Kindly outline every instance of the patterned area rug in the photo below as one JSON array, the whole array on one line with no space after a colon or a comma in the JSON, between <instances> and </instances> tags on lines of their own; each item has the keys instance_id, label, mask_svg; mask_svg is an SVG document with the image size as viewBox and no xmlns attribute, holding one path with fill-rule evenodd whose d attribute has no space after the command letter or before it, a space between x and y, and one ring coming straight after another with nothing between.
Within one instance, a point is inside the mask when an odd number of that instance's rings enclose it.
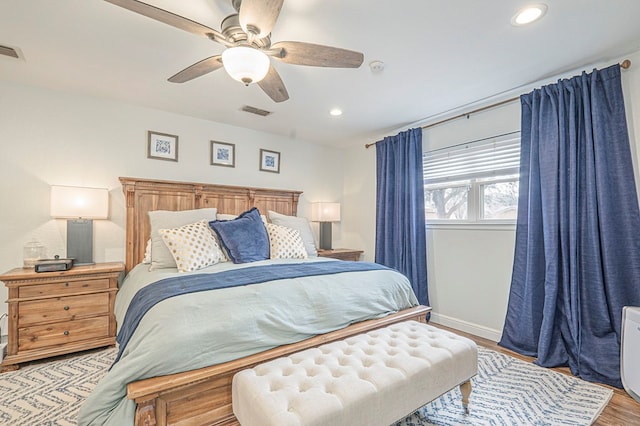
<instances>
[{"instance_id":1,"label":"patterned area rug","mask_svg":"<svg viewBox=\"0 0 640 426\"><path fill-rule=\"evenodd\" d=\"M466 416L462 407L460 389L456 388L396 424L396 426L407 426L500 425L510 426L515 425L555 426L564 425L591 425L600 414L613 395L612 390L505 355L494 351L479 347L478 375L472 379L472 392L469 405L470 413Z\"/></svg>"},{"instance_id":2,"label":"patterned area rug","mask_svg":"<svg viewBox=\"0 0 640 426\"><path fill-rule=\"evenodd\" d=\"M480 347L479 352L479 375L472 380L473 391L470 400L470 415L465 415L461 405L461 397L458 387L399 422L396 426L513 425L589 425L595 420L612 396L611 390ZM110 366L116 354L115 349L111 348L24 367L20 370L0 375L0 425L14 426L59 425L75 425L77 414L81 404Z\"/></svg>"},{"instance_id":3,"label":"patterned area rug","mask_svg":"<svg viewBox=\"0 0 640 426\"><path fill-rule=\"evenodd\" d=\"M112 364L117 352L115 348L110 348L83 353L78 356L60 358L53 361L28 365L17 371L0 374L0 425L13 426L68 426L77 425L77 416L80 406Z\"/></svg>"}]
</instances>

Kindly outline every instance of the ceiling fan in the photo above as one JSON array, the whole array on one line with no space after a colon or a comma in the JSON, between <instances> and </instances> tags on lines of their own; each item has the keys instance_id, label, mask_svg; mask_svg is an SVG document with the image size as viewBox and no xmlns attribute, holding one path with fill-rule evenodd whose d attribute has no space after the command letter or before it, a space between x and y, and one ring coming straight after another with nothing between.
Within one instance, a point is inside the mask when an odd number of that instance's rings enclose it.
<instances>
[{"instance_id":1,"label":"ceiling fan","mask_svg":"<svg viewBox=\"0 0 640 426\"><path fill-rule=\"evenodd\" d=\"M186 68L169 78L170 82L183 83L224 67L233 78L247 85L255 82L274 102L283 102L289 98L286 88L278 73L271 63L269 57L291 64L325 67L346 68L357 68L362 64L364 57L362 53L339 48L297 41L286 41L271 43L270 34L282 7L284 0L230 0L237 13L224 18L219 31L168 11L137 0L105 0L105 1L194 34L206 37L227 47L222 54L209 57Z\"/></svg>"}]
</instances>

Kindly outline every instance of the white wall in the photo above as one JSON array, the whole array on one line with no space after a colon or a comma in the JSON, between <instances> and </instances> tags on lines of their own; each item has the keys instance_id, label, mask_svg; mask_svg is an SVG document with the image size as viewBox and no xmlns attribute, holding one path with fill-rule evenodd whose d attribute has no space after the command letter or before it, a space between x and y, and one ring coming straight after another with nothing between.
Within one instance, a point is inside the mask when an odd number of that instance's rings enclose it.
<instances>
[{"instance_id":1,"label":"white wall","mask_svg":"<svg viewBox=\"0 0 640 426\"><path fill-rule=\"evenodd\" d=\"M427 228L427 260L430 303L433 309L433 321L447 325L498 341L503 326L510 285L515 237L515 228L485 228L475 227L471 229L449 228ZM375 148L351 147L345 154L344 214L341 226L346 230L343 235L345 245L365 249L365 260L373 260L375 245ZM427 129L423 133L423 150L430 150L492 136L520 129L520 102L512 103ZM622 71L624 92L632 152L636 174L636 186L640 180L638 172L640 139L635 130L640 127L640 51L622 58L618 58L583 68L588 71L595 67L600 68L627 58L632 60L632 68ZM579 73L575 71L561 76L547 79L504 95L497 101L528 93L533 89ZM450 117L466 111L462 110L451 112ZM440 121L445 116L433 118L432 122Z\"/></svg>"},{"instance_id":2,"label":"white wall","mask_svg":"<svg viewBox=\"0 0 640 426\"><path fill-rule=\"evenodd\" d=\"M44 89L0 82L0 198L2 202L0 210L0 273L22 265L23 245L34 237L46 246L48 256L65 255L66 221L51 219L49 212L49 185L101 187L110 189L110 220L94 222L94 256L96 261L122 261L124 257L125 222L124 213L124 198L117 177L124 176L302 190L298 215L309 217L311 201L342 201L342 158L335 155L335 149L306 142L131 105ZM147 130L179 135L179 159L177 163L146 158ZM209 165L210 140L236 143L236 168L229 168ZM258 171L259 148L264 148L281 152L281 173L277 174ZM334 228L334 243L340 244L340 228ZM0 301L6 300L6 290L3 285L0 290ZM327 173L324 164L336 164L331 173ZM0 302L0 314L6 311L6 304Z\"/></svg>"},{"instance_id":3,"label":"white wall","mask_svg":"<svg viewBox=\"0 0 640 426\"><path fill-rule=\"evenodd\" d=\"M515 234L515 226L478 226L473 228L447 227L427 227L427 264L430 302L434 311L432 321L496 340L502 327L506 310L512 268ZM520 130L520 102L514 102L442 125L423 130L423 150L427 151L464 142Z\"/></svg>"}]
</instances>

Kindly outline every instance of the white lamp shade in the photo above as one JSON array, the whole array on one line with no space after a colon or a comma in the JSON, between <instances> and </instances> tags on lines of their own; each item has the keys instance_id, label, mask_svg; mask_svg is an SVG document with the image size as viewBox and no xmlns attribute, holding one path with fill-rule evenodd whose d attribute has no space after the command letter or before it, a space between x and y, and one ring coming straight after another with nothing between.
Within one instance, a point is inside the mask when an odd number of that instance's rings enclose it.
<instances>
[{"instance_id":1,"label":"white lamp shade","mask_svg":"<svg viewBox=\"0 0 640 426\"><path fill-rule=\"evenodd\" d=\"M51 186L51 216L55 218L72 218L95 219L108 219L108 190L103 188L92 188L61 186Z\"/></svg>"},{"instance_id":2,"label":"white lamp shade","mask_svg":"<svg viewBox=\"0 0 640 426\"><path fill-rule=\"evenodd\" d=\"M340 222L340 203L316 202L318 203L312 203L312 212L311 210L312 221L325 222Z\"/></svg>"},{"instance_id":3,"label":"white lamp shade","mask_svg":"<svg viewBox=\"0 0 640 426\"><path fill-rule=\"evenodd\" d=\"M246 85L261 81L266 75L270 66L270 61L267 55L259 50L250 47L240 46L225 49L222 54L222 61L225 69L232 78L245 84Z\"/></svg>"}]
</instances>

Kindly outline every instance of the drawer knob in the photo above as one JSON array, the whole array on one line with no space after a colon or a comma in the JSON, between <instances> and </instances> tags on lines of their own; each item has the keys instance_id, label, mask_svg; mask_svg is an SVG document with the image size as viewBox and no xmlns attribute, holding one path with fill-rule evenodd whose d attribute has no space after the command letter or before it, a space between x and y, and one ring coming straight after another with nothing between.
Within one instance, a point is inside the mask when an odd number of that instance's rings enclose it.
<instances>
[{"instance_id":1,"label":"drawer knob","mask_svg":"<svg viewBox=\"0 0 640 426\"><path fill-rule=\"evenodd\" d=\"M68 287L69 287L69 282L65 282L65 286Z\"/></svg>"},{"instance_id":2,"label":"drawer knob","mask_svg":"<svg viewBox=\"0 0 640 426\"><path fill-rule=\"evenodd\" d=\"M67 330L65 330L64 333L65 336L68 336L69 335L69 331Z\"/></svg>"},{"instance_id":3,"label":"drawer knob","mask_svg":"<svg viewBox=\"0 0 640 426\"><path fill-rule=\"evenodd\" d=\"M67 311L70 309L69 306L64 306L64 308L63 309Z\"/></svg>"}]
</instances>

